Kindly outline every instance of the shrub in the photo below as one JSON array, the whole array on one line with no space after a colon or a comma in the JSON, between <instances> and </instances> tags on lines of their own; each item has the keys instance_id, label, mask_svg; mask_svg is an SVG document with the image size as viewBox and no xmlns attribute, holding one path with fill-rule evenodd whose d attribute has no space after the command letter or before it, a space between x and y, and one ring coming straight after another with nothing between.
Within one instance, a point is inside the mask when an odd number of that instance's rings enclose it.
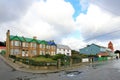
<instances>
[{"instance_id":1,"label":"shrub","mask_svg":"<svg viewBox=\"0 0 120 80\"><path fill-rule=\"evenodd\" d=\"M46 59L47 58L50 58L51 57L50 54L45 54Z\"/></svg>"},{"instance_id":2,"label":"shrub","mask_svg":"<svg viewBox=\"0 0 120 80\"><path fill-rule=\"evenodd\" d=\"M5 55L6 53L5 49L4 51L3 49L0 54Z\"/></svg>"},{"instance_id":3,"label":"shrub","mask_svg":"<svg viewBox=\"0 0 120 80\"><path fill-rule=\"evenodd\" d=\"M67 56L63 54L57 54L53 56L52 59L56 60L61 59L62 60Z\"/></svg>"},{"instance_id":4,"label":"shrub","mask_svg":"<svg viewBox=\"0 0 120 80\"><path fill-rule=\"evenodd\" d=\"M16 56L14 55L9 55L10 58L15 59L16 59Z\"/></svg>"}]
</instances>

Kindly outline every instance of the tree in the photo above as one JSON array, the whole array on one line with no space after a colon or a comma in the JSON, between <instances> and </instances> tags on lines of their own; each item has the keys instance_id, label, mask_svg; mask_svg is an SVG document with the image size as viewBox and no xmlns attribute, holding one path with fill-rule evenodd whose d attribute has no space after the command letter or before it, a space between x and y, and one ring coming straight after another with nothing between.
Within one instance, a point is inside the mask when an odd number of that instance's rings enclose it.
<instances>
[{"instance_id":1,"label":"tree","mask_svg":"<svg viewBox=\"0 0 120 80\"><path fill-rule=\"evenodd\" d=\"M2 55L5 55L6 53L5 49L4 51L3 49L1 52Z\"/></svg>"},{"instance_id":2,"label":"tree","mask_svg":"<svg viewBox=\"0 0 120 80\"><path fill-rule=\"evenodd\" d=\"M64 59L66 55L62 54L57 54L53 56L53 59L56 60L60 59Z\"/></svg>"},{"instance_id":3,"label":"tree","mask_svg":"<svg viewBox=\"0 0 120 80\"><path fill-rule=\"evenodd\" d=\"M116 50L115 53L120 53L120 50Z\"/></svg>"},{"instance_id":4,"label":"tree","mask_svg":"<svg viewBox=\"0 0 120 80\"><path fill-rule=\"evenodd\" d=\"M0 42L0 46L5 46L6 43L4 42Z\"/></svg>"},{"instance_id":5,"label":"tree","mask_svg":"<svg viewBox=\"0 0 120 80\"><path fill-rule=\"evenodd\" d=\"M78 51L74 50L70 51L72 52L72 56L78 56L80 53Z\"/></svg>"}]
</instances>

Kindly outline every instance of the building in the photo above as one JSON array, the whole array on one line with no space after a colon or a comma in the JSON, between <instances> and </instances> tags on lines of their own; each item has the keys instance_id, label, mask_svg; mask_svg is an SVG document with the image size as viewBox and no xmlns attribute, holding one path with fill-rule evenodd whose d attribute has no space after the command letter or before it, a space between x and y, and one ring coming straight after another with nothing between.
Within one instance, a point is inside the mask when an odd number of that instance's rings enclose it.
<instances>
[{"instance_id":1,"label":"building","mask_svg":"<svg viewBox=\"0 0 120 80\"><path fill-rule=\"evenodd\" d=\"M92 55L105 56L109 56L112 52L109 48L101 46L94 44L90 44L92 45L87 45L87 47L81 49L78 51L82 54Z\"/></svg>"},{"instance_id":2,"label":"building","mask_svg":"<svg viewBox=\"0 0 120 80\"><path fill-rule=\"evenodd\" d=\"M68 56L71 56L71 48L69 46L65 45L63 45L57 44L57 54L64 54Z\"/></svg>"},{"instance_id":3,"label":"building","mask_svg":"<svg viewBox=\"0 0 120 80\"><path fill-rule=\"evenodd\" d=\"M54 55L56 54L56 48L57 50L56 46L57 47L54 41L53 40L51 41L39 40L35 37L31 38L22 37L18 36L10 35L10 31L8 30L7 34L5 35L7 35L6 40L6 51L7 49L6 54L6 56L13 55L25 57L31 57L39 55L43 55L47 54Z\"/></svg>"},{"instance_id":4,"label":"building","mask_svg":"<svg viewBox=\"0 0 120 80\"><path fill-rule=\"evenodd\" d=\"M2 51L6 51L6 47L4 46L0 46L0 54Z\"/></svg>"}]
</instances>

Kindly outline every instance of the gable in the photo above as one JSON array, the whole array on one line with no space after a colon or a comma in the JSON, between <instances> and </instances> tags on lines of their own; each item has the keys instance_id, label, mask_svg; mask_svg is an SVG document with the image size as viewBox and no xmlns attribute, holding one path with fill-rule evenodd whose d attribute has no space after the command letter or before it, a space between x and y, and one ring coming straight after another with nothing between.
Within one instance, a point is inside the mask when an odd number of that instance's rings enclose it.
<instances>
[{"instance_id":1,"label":"gable","mask_svg":"<svg viewBox=\"0 0 120 80\"><path fill-rule=\"evenodd\" d=\"M90 45L84 48L80 49L80 53L85 54L90 54L88 55L93 54L94 55L100 52L100 47L96 45Z\"/></svg>"}]
</instances>

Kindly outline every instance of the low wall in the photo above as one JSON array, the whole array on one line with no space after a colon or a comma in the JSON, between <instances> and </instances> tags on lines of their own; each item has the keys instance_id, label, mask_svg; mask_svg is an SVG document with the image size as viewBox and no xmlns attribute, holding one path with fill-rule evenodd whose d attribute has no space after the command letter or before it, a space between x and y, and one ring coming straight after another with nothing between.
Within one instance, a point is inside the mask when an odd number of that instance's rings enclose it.
<instances>
[{"instance_id":1,"label":"low wall","mask_svg":"<svg viewBox=\"0 0 120 80\"><path fill-rule=\"evenodd\" d=\"M15 63L22 66L20 67L23 68L21 67L26 68L34 70L52 70L57 69L57 66L48 66L50 65L46 66L35 66L23 64L22 62L16 61Z\"/></svg>"}]
</instances>

